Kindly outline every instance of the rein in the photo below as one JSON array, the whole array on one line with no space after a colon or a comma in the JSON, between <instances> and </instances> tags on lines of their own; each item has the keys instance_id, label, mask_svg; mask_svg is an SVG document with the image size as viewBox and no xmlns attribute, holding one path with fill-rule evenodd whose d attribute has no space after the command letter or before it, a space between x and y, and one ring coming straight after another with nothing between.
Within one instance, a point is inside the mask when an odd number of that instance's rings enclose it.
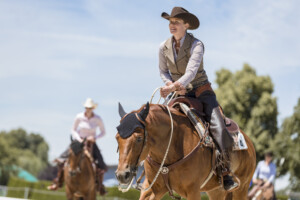
<instances>
[{"instance_id":1,"label":"rein","mask_svg":"<svg viewBox=\"0 0 300 200\"><path fill-rule=\"evenodd\" d=\"M171 127L171 132L169 142L163 159L161 163L158 171L149 187L145 188L146 189L142 188L145 192L152 188L153 184L155 183L159 175L162 171L166 171L162 169L165 169L164 166L165 161L168 154L172 139L173 135L174 124L173 126L173 120L170 109L169 110L168 103L171 101L169 101L166 106L166 107L168 111L169 117L170 115ZM159 90L157 89L161 89L161 87L160 86L159 88L157 88L154 92L150 101L151 104L154 94ZM172 99L176 93L175 91L171 98ZM161 98L161 96L159 100L160 102Z\"/></svg>"}]
</instances>

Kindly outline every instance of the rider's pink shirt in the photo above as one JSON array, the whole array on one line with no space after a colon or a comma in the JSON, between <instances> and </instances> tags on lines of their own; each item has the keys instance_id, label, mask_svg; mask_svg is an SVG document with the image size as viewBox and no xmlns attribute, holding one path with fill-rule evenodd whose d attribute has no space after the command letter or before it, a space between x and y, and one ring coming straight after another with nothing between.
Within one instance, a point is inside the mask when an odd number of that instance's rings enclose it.
<instances>
[{"instance_id":1,"label":"rider's pink shirt","mask_svg":"<svg viewBox=\"0 0 300 200\"><path fill-rule=\"evenodd\" d=\"M84 137L92 136L96 139L97 139L105 135L105 130L104 125L101 118L97 115L94 112L94 116L89 119L85 116L84 112L77 114L72 128L72 135L74 139L81 141L81 139L86 138ZM97 131L98 127L100 131L98 135L96 135Z\"/></svg>"}]
</instances>

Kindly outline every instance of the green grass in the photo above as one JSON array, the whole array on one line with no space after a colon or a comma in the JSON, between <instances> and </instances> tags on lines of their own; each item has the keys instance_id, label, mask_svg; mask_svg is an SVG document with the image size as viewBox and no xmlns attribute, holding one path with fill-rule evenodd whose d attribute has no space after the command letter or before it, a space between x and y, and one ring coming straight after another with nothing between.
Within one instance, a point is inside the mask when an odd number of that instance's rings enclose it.
<instances>
[{"instance_id":1,"label":"green grass","mask_svg":"<svg viewBox=\"0 0 300 200\"><path fill-rule=\"evenodd\" d=\"M57 192L52 191L50 192L45 188L52 183L48 181L41 181L34 183L29 182L16 178L10 178L9 182L7 186L11 188L20 188L20 190L8 190L7 197L24 198L24 188L29 188L28 198L35 200L66 200L66 197L64 188L59 189ZM97 196L97 200L135 200L139 199L140 192L134 189L132 189L125 193L120 192L117 187L107 187L108 193L105 197ZM287 196L282 194L278 194L277 199L280 200L288 200ZM161 200L172 200L168 193ZM203 200L208 200L206 193L201 196Z\"/></svg>"}]
</instances>

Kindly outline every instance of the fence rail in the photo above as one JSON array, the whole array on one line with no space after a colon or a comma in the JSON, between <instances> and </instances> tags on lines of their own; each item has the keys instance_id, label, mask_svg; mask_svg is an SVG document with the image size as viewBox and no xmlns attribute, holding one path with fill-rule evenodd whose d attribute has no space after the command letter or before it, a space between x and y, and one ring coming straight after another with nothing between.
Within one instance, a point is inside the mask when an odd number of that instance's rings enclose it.
<instances>
[{"instance_id":1,"label":"fence rail","mask_svg":"<svg viewBox=\"0 0 300 200\"><path fill-rule=\"evenodd\" d=\"M66 196L65 192L56 191L52 191L42 190L26 187L9 187L0 185L0 200L2 196L3 197L7 197L8 191L13 191L24 192L24 196L23 197L24 199L28 199L30 193L37 193L42 194L49 195L49 198L54 195L59 196ZM98 200L124 200L124 199L117 197L102 197L98 196L97 199Z\"/></svg>"},{"instance_id":2,"label":"fence rail","mask_svg":"<svg viewBox=\"0 0 300 200\"><path fill-rule=\"evenodd\" d=\"M65 194L64 192L54 191L50 191L35 189L27 187L14 187L0 186L0 196L7 196L8 189L9 190L14 191L24 191L24 199L28 199L29 195L29 192L32 192L41 194L54 195L65 196Z\"/></svg>"}]
</instances>

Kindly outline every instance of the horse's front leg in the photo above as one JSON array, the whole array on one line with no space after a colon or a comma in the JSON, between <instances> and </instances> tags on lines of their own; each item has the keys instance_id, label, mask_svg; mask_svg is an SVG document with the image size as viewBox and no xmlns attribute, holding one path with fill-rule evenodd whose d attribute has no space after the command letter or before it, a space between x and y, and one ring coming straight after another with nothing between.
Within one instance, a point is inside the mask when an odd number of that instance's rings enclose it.
<instances>
[{"instance_id":1,"label":"horse's front leg","mask_svg":"<svg viewBox=\"0 0 300 200\"><path fill-rule=\"evenodd\" d=\"M210 200L225 200L227 195L227 193L223 188L219 187L219 188L206 192L209 197Z\"/></svg>"},{"instance_id":2,"label":"horse's front leg","mask_svg":"<svg viewBox=\"0 0 300 200\"><path fill-rule=\"evenodd\" d=\"M85 200L96 200L96 192L97 191L93 190L88 193L86 195L84 199Z\"/></svg>"},{"instance_id":3,"label":"horse's front leg","mask_svg":"<svg viewBox=\"0 0 300 200\"><path fill-rule=\"evenodd\" d=\"M66 188L66 192L67 200L73 200L73 194L70 189L70 188L66 186L65 190Z\"/></svg>"},{"instance_id":4,"label":"horse's front leg","mask_svg":"<svg viewBox=\"0 0 300 200\"><path fill-rule=\"evenodd\" d=\"M164 189L158 190L160 191L156 191L154 192L151 187L151 189L147 190L148 191L141 190L141 192L139 200L160 200L166 192ZM148 188L150 184L149 183L147 178L146 177L143 183L143 187L142 185L143 188Z\"/></svg>"},{"instance_id":5,"label":"horse's front leg","mask_svg":"<svg viewBox=\"0 0 300 200\"><path fill-rule=\"evenodd\" d=\"M187 200L201 200L201 192L200 191L198 192L194 192L188 193L187 198Z\"/></svg>"}]
</instances>

